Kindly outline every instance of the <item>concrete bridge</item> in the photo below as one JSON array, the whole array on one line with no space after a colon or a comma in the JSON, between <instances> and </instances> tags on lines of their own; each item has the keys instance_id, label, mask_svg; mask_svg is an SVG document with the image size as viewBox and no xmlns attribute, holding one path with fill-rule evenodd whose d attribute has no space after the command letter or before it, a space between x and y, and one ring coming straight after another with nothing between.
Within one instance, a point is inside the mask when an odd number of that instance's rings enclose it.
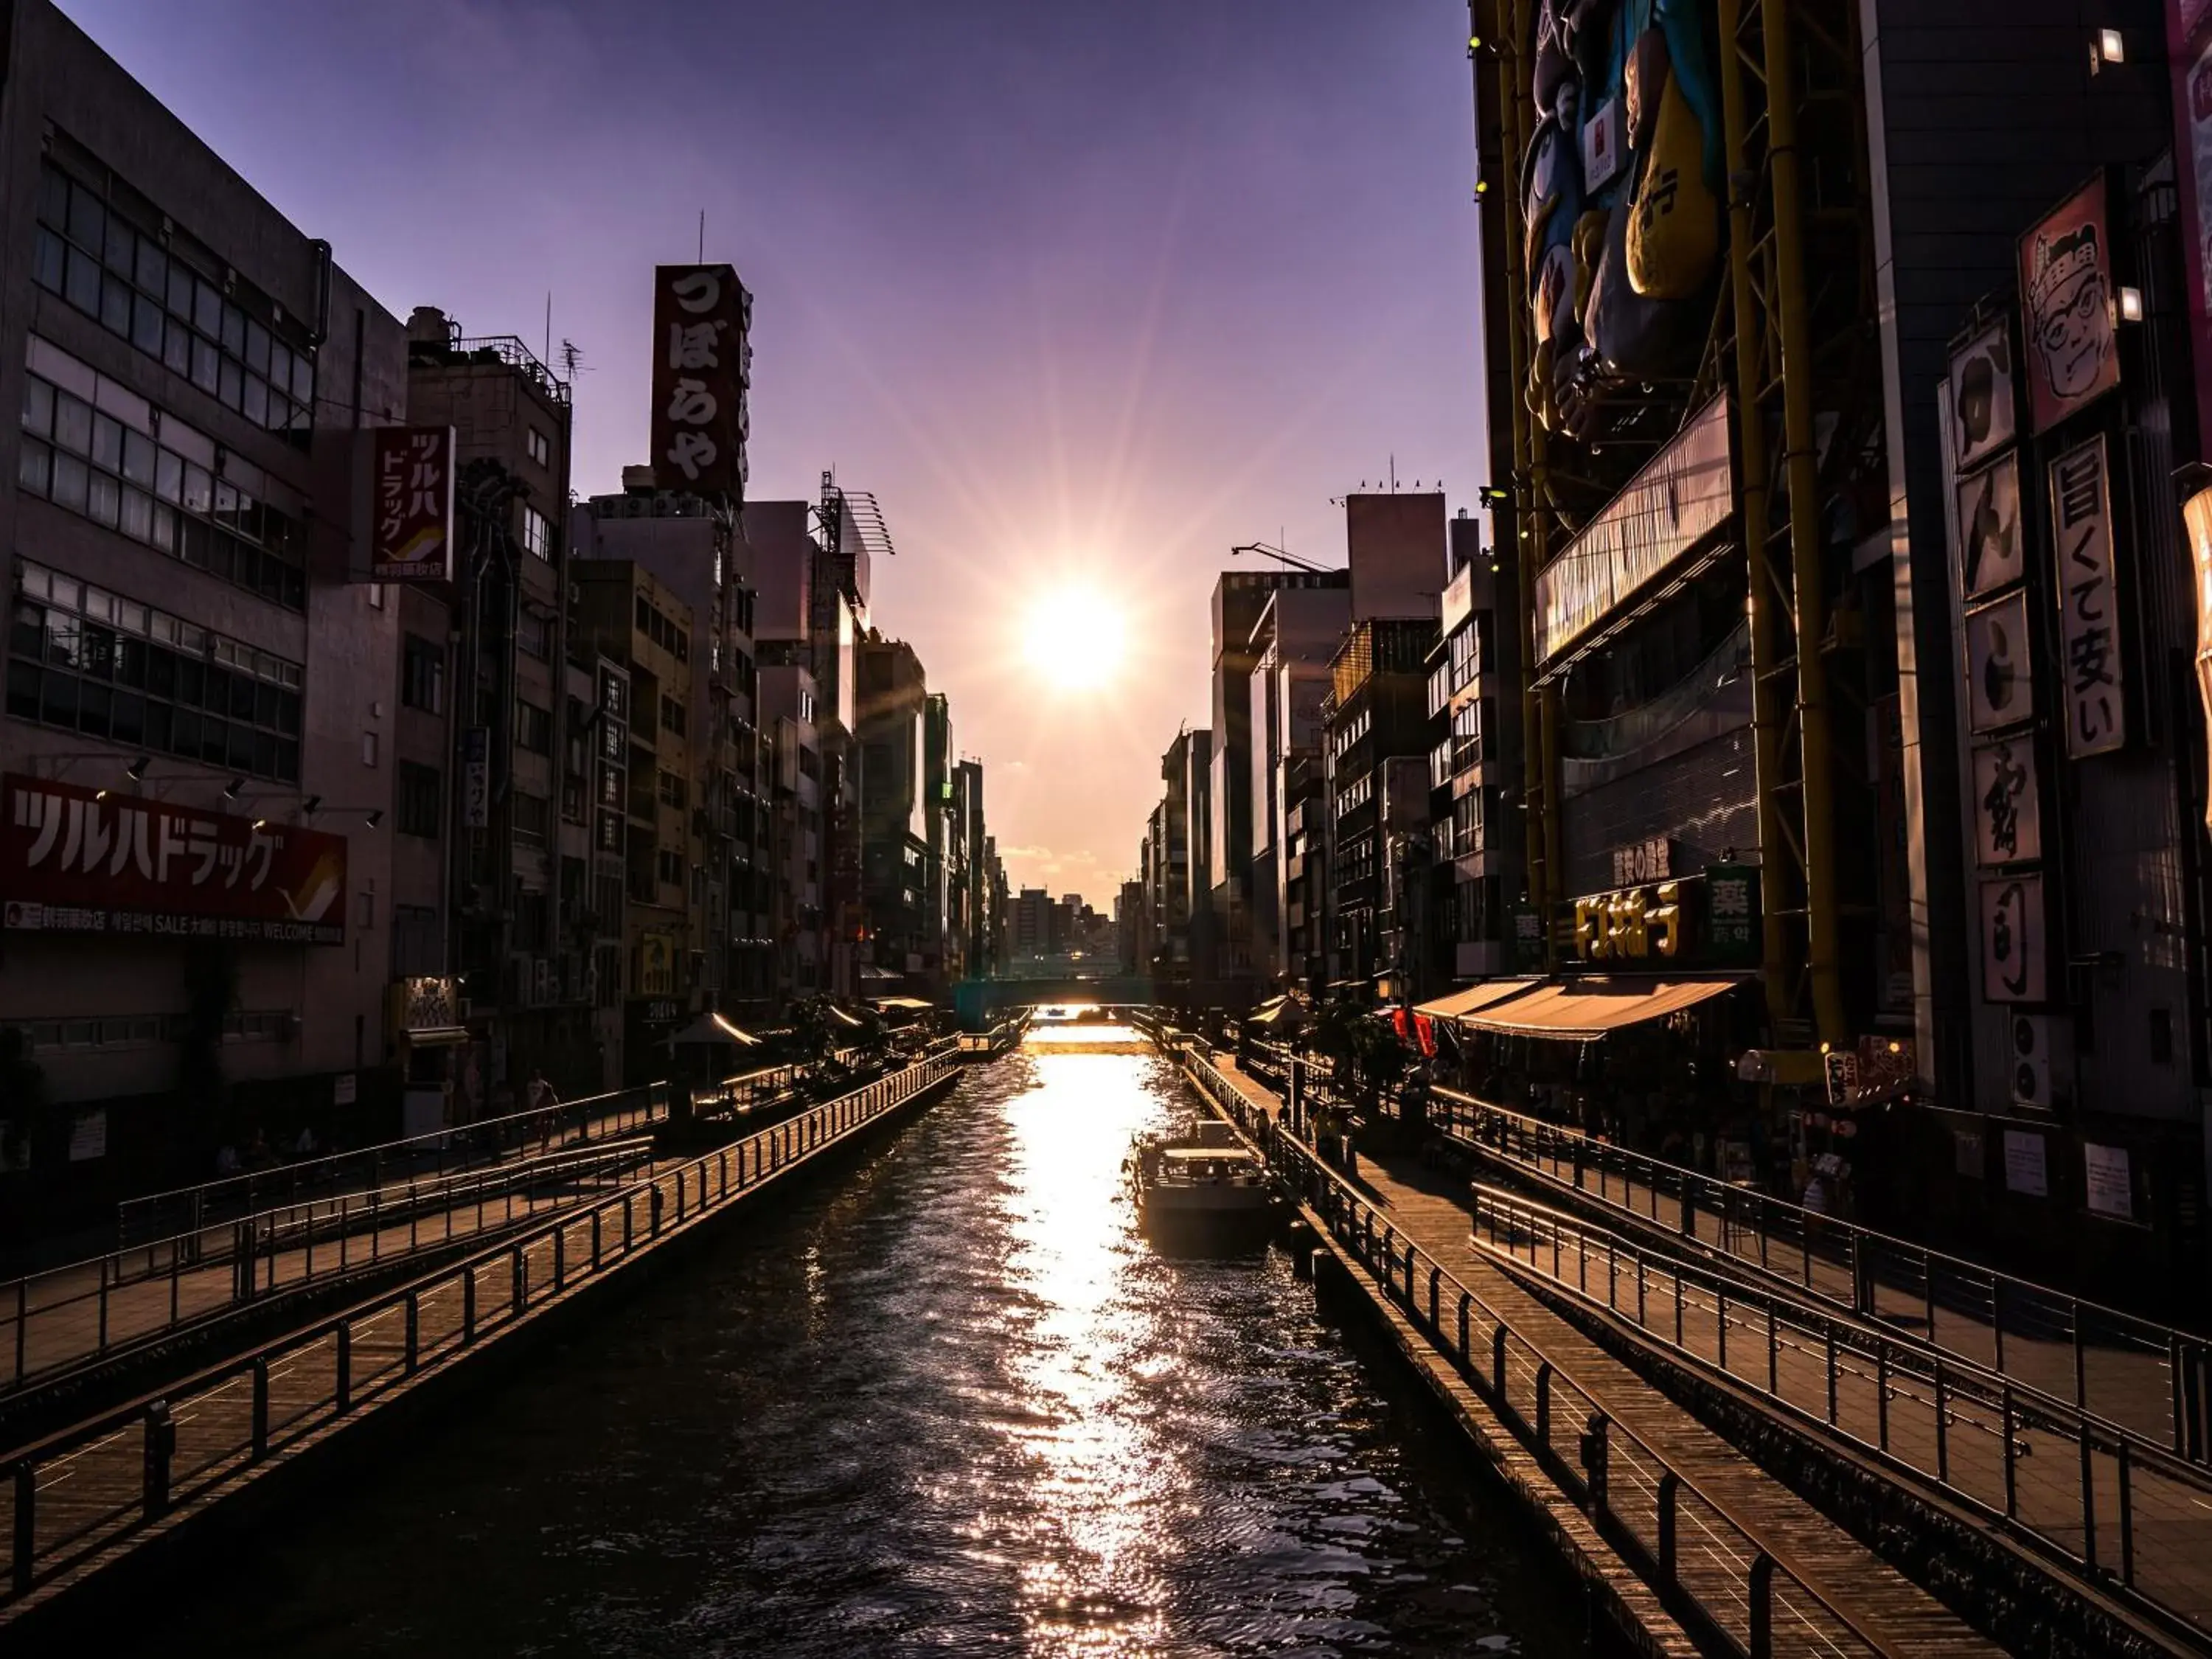
<instances>
[{"instance_id":1,"label":"concrete bridge","mask_svg":"<svg viewBox=\"0 0 2212 1659\"><path fill-rule=\"evenodd\" d=\"M1087 976L1072 975L1029 979L992 979L963 981L954 988L954 1006L963 1028L973 1030L987 1027L1005 1010L1028 1006L1043 1006L1085 1003L1120 1006L1153 1004L1157 997L1151 976Z\"/></svg>"}]
</instances>

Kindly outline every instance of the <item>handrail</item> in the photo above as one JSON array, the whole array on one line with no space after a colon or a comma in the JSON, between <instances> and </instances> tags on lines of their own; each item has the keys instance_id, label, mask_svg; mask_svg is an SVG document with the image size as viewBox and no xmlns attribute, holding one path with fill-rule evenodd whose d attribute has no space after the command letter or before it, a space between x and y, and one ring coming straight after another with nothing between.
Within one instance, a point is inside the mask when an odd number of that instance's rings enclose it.
<instances>
[{"instance_id":1,"label":"handrail","mask_svg":"<svg viewBox=\"0 0 2212 1659\"><path fill-rule=\"evenodd\" d=\"M1330 1227L1390 1297L1422 1323L1414 1274L1425 1262L1429 1291L1427 1332L1444 1357L1455 1361L1464 1378L1549 1462L1564 1463L1551 1443L1552 1392L1563 1386L1581 1397L1595 1413L1584 1434L1583 1476L1562 1470L1592 1504L1594 1515L1611 1520L1634 1542L1659 1590L1687 1593L1718 1635L1748 1654L1771 1652L1774 1571L1778 1571L1801 1589L1827 1620L1870 1654L1896 1659L1896 1650L1858 1619L1778 1544L1607 1409L1604 1396L1573 1379L1565 1368L1413 1240L1401 1238L1365 1194L1295 1138L1260 1117L1251 1103L1189 1042L1179 1052L1213 1103L1272 1151L1286 1152L1299 1176L1298 1186ZM1745 1600L1747 1626L1741 1638L1680 1578L1682 1558L1674 1543L1684 1493L1694 1498L1757 1553L1750 1567L1740 1578L1726 1574ZM1652 1484L1658 1537L1656 1548L1645 1546L1630 1518L1615 1504L1607 1476L1610 1455L1625 1441L1662 1473ZM1523 1371L1534 1361L1534 1425L1510 1400L1508 1352L1516 1342L1523 1351ZM1478 1365L1468 1336L1468 1316L1478 1308L1492 1324L1489 1371ZM1441 1291L1447 1285L1458 1297L1459 1337L1456 1352L1447 1339L1439 1311Z\"/></svg>"},{"instance_id":2,"label":"handrail","mask_svg":"<svg viewBox=\"0 0 2212 1659\"><path fill-rule=\"evenodd\" d=\"M14 1451L5 1465L15 1502L0 1507L7 1543L0 1606L3 1609L185 1504L215 1494L271 1457L465 1352L489 1333L514 1325L544 1301L548 1284L556 1296L848 1137L959 1071L956 1059L929 1058L584 1206L263 1346ZM61 1536L40 1537L42 1471L58 1480L85 1473L66 1494Z\"/></svg>"},{"instance_id":3,"label":"handrail","mask_svg":"<svg viewBox=\"0 0 2212 1659\"><path fill-rule=\"evenodd\" d=\"M2204 1415L2212 1406L2212 1340L1901 1237L1802 1208L1450 1088L1431 1089L1431 1118L1457 1142L1593 1202L1678 1233L1742 1265L1802 1286L1806 1292L1865 1317L1923 1320L1931 1346L2024 1383L2021 1365L2055 1342L2066 1347L2077 1408L2149 1436L2146 1419L2093 1401L2093 1392L2113 1386L2091 1356L2103 1352L2130 1353L2166 1369L2156 1431L2170 1452L2197 1463L2212 1462L2212 1438ZM1986 1358L1944 1336L1944 1314L1989 1333ZM1881 1307L1885 1286L1911 1298L1910 1310ZM1639 1183L1650 1194L1647 1209L1626 1201ZM1700 1214L1717 1222L1717 1238L1699 1234ZM1616 1199L1607 1191L1607 1175L1619 1176L1625 1196ZM1820 1283L1820 1267L1832 1269L1833 1288ZM1676 1211L1672 1217L1659 1213L1662 1194ZM1593 1194L1587 1177L1594 1172L1600 1190Z\"/></svg>"},{"instance_id":4,"label":"handrail","mask_svg":"<svg viewBox=\"0 0 2212 1659\"><path fill-rule=\"evenodd\" d=\"M2110 1574L2151 1615L2200 1640L2212 1622L2175 1602L2176 1585L2161 1569L2196 1557L2197 1522L2212 1484L2203 1468L2065 1401L1970 1364L1948 1363L1940 1352L1626 1240L1547 1206L1477 1188L1470 1228L1475 1245L1575 1300L1626 1322L1682 1362L1751 1389L1784 1413L1843 1439L1894 1470L1931 1482L1987 1522L2020 1535L2094 1581ZM1730 1343L1744 1357L1731 1322L1750 1335L1752 1369L1730 1364ZM1899 1432L1898 1418L1924 1412L1930 1427L1925 1437ZM2106 1528L2117 1528L2118 1550L2098 1547ZM2163 1534L2170 1523L2185 1534L2172 1548ZM1589 1283L1594 1267L1602 1270L1602 1295ZM1553 1264L1547 1273L1539 1255L1548 1241ZM2067 1488L2068 1465L2078 1467L2079 1483ZM1871 1402L1860 1404L1869 1376L1875 1389ZM2046 1459L2030 1467L2039 1438ZM1711 1344L1698 1342L1710 1320ZM2040 1472L2055 1462L2058 1479Z\"/></svg>"},{"instance_id":5,"label":"handrail","mask_svg":"<svg viewBox=\"0 0 2212 1659\"><path fill-rule=\"evenodd\" d=\"M649 1142L631 1141L563 1148L553 1153L271 1207L0 1283L0 1340L10 1366L0 1383L0 1397L274 1293L453 1243L456 1218L473 1207L476 1232L512 1222L515 1196L526 1192L534 1210L540 1186L551 1182L618 1179L652 1160ZM76 1332L78 1341L58 1352L33 1356L33 1331L40 1326ZM167 1292L126 1300L120 1293L166 1280ZM441 1213L447 1218L441 1231L426 1236L421 1219ZM504 1199L505 1213L487 1224L484 1206ZM387 1243L383 1234L404 1223L409 1237ZM279 1255L293 1257L291 1273L279 1282ZM349 1250L351 1239L366 1231L366 1249Z\"/></svg>"}]
</instances>

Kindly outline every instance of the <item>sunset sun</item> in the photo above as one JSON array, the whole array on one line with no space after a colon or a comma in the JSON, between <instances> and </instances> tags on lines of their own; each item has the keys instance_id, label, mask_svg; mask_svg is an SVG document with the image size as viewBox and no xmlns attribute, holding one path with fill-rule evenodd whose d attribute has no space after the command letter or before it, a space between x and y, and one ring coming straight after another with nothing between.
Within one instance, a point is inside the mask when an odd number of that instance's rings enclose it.
<instances>
[{"instance_id":1,"label":"sunset sun","mask_svg":"<svg viewBox=\"0 0 2212 1659\"><path fill-rule=\"evenodd\" d=\"M1027 661L1045 684L1061 691L1098 690L1119 673L1125 656L1127 625L1116 602L1088 587L1063 587L1041 595L1030 604L1022 625L1023 648Z\"/></svg>"}]
</instances>

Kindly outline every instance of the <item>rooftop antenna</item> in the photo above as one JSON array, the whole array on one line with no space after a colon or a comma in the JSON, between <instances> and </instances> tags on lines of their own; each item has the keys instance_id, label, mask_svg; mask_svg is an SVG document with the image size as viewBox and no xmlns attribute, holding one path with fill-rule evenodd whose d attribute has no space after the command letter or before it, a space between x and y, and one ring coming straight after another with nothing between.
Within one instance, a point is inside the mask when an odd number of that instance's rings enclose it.
<instances>
[{"instance_id":1,"label":"rooftop antenna","mask_svg":"<svg viewBox=\"0 0 2212 1659\"><path fill-rule=\"evenodd\" d=\"M546 301L545 313L545 341L544 356L550 359L552 354L551 348L552 291L549 289Z\"/></svg>"},{"instance_id":2,"label":"rooftop antenna","mask_svg":"<svg viewBox=\"0 0 2212 1659\"><path fill-rule=\"evenodd\" d=\"M698 238L698 263L704 264L704 234L706 218L706 212L702 206L699 215Z\"/></svg>"},{"instance_id":3,"label":"rooftop antenna","mask_svg":"<svg viewBox=\"0 0 2212 1659\"><path fill-rule=\"evenodd\" d=\"M1392 493L1396 493L1397 483L1395 467L1395 452L1389 457L1389 489Z\"/></svg>"}]
</instances>

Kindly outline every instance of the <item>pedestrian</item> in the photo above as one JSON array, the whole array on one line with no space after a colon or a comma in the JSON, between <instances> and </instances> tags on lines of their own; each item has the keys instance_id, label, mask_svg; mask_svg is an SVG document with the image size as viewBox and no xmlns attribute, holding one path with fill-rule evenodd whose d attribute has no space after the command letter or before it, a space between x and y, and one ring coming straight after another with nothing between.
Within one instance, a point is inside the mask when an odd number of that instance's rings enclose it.
<instances>
[{"instance_id":1,"label":"pedestrian","mask_svg":"<svg viewBox=\"0 0 2212 1659\"><path fill-rule=\"evenodd\" d=\"M542 1110L559 1103L556 1092L540 1068L533 1068L527 1082L526 1092L526 1106L531 1110Z\"/></svg>"}]
</instances>

